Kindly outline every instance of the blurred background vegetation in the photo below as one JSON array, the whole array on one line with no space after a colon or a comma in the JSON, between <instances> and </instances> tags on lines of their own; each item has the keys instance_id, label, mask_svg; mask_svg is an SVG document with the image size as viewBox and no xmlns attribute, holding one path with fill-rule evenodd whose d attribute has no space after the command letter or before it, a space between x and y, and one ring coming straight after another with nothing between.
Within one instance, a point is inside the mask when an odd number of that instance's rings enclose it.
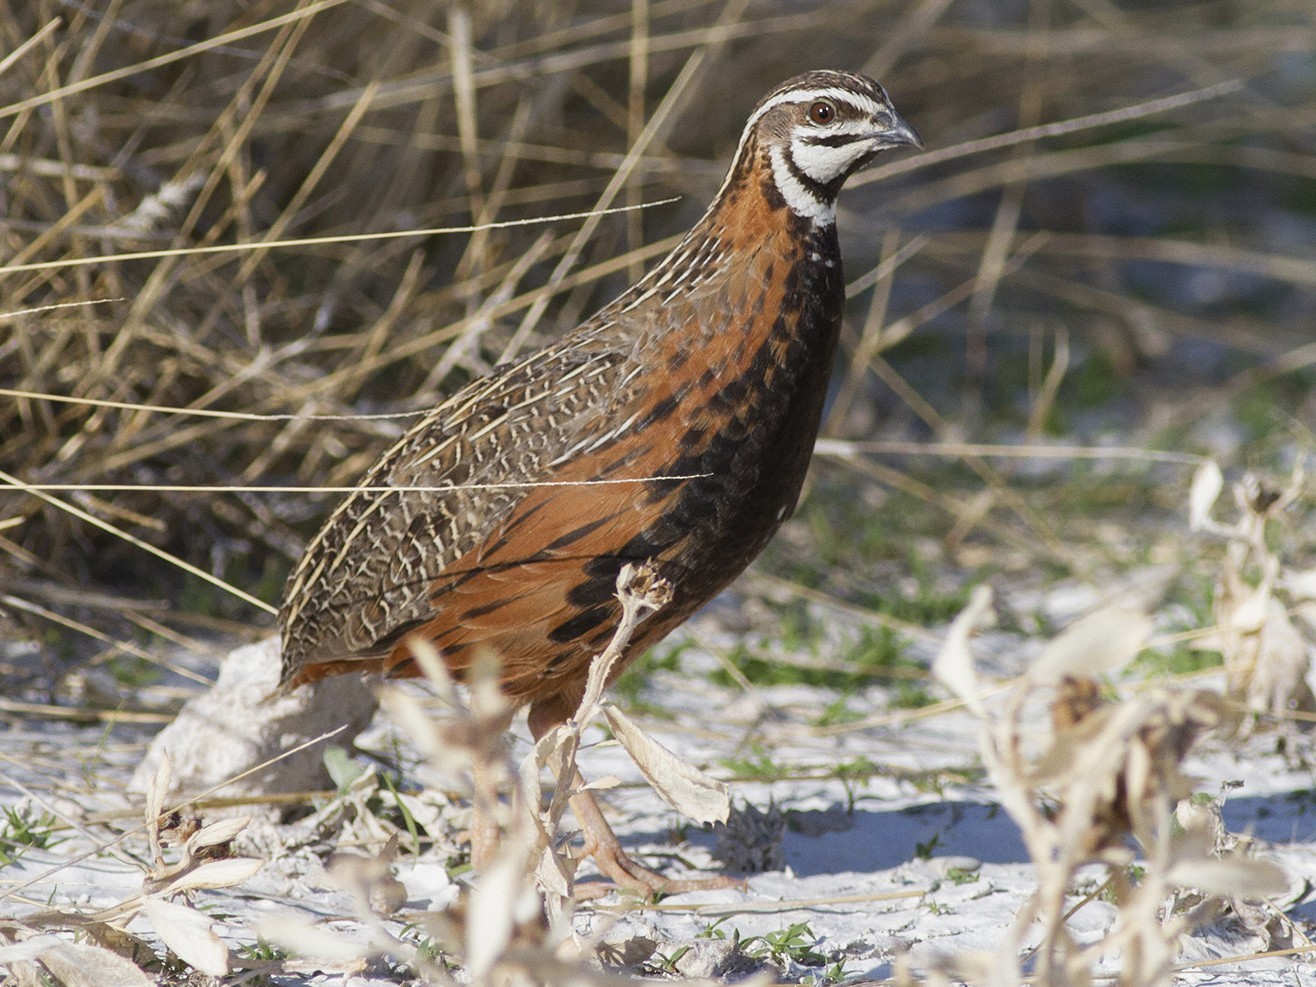
<instances>
[{"instance_id":1,"label":"blurred background vegetation","mask_svg":"<svg viewBox=\"0 0 1316 987\"><path fill-rule=\"evenodd\" d=\"M746 115L761 94L798 71L830 65L877 76L927 142L923 154L890 154L845 192L838 221L852 290L826 437L858 443L909 441L921 447L826 446L807 503L756 571L835 598L915 622L943 621L960 603L966 573L1013 571L1096 578L1105 565L1155 561L1146 519L1181 519L1188 472L1174 455L1214 454L1230 467L1285 468L1316 442L1316 9L1309 0L826 0L576 0L461 3L417 0L0 0L0 388L0 470L27 484L242 487L350 485L409 419L365 416L414 412L510 355L570 329L649 266L698 216L718 186ZM59 505L69 505L276 605L283 576L336 497L296 493L80 490L0 493L0 606L23 635L64 645L45 657L116 653L125 639L271 627L271 618ZM993 460L947 445L956 442L1122 446L1175 453L1097 462L1069 455ZM606 217L366 240L337 238L483 224L667 200L677 201ZM269 418L173 415L153 406Z\"/></svg>"}]
</instances>

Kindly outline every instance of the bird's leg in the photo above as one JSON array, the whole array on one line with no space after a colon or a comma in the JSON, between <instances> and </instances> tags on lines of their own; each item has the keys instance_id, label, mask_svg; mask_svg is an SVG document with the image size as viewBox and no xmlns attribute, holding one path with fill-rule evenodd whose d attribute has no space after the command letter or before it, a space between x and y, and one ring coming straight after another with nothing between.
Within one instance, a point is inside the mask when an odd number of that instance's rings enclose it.
<instances>
[{"instance_id":1,"label":"bird's leg","mask_svg":"<svg viewBox=\"0 0 1316 987\"><path fill-rule=\"evenodd\" d=\"M604 816L592 791L585 788L585 781L578 768L573 764L567 778L558 775L556 783L570 785L569 804L585 836L581 856L592 856L600 872L620 888L634 892L646 898L689 891L741 887L745 884L742 880L725 876L689 879L672 879L637 863L627 855L614 831ZM537 703L531 707L527 722L536 741L567 717L558 716L550 703Z\"/></svg>"},{"instance_id":2,"label":"bird's leg","mask_svg":"<svg viewBox=\"0 0 1316 987\"><path fill-rule=\"evenodd\" d=\"M576 768L570 783L575 792L569 798L569 804L585 836L582 856L592 856L598 869L619 887L639 894L647 898L657 895L675 894L688 891L743 887L744 881L723 875L703 878L672 879L637 863L625 853L618 838L603 814L592 791L583 788L584 779Z\"/></svg>"}]
</instances>

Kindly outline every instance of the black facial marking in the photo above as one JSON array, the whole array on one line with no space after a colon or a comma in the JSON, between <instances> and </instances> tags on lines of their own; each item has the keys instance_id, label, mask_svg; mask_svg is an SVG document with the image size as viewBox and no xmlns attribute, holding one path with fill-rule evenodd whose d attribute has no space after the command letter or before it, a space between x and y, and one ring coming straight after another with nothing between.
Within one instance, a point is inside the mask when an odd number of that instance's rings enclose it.
<instances>
[{"instance_id":1,"label":"black facial marking","mask_svg":"<svg viewBox=\"0 0 1316 987\"><path fill-rule=\"evenodd\" d=\"M864 139L863 135L848 133L837 133L833 134L808 134L802 135L803 143L813 146L842 147L860 140Z\"/></svg>"},{"instance_id":2,"label":"black facial marking","mask_svg":"<svg viewBox=\"0 0 1316 987\"><path fill-rule=\"evenodd\" d=\"M784 156L789 172L811 196L822 205L830 204L835 198L835 193L831 191L832 186L821 183L815 180L802 170L795 161L793 156L788 152Z\"/></svg>"}]
</instances>

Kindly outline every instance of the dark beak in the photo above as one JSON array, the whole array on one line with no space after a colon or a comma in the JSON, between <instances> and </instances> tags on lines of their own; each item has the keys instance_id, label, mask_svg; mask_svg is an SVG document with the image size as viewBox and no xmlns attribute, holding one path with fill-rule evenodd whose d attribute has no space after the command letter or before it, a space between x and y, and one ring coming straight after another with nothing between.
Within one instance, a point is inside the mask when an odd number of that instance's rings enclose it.
<instances>
[{"instance_id":1,"label":"dark beak","mask_svg":"<svg viewBox=\"0 0 1316 987\"><path fill-rule=\"evenodd\" d=\"M922 149L923 145L920 137L915 129L898 114L892 111L890 125L885 125L872 136L881 140L885 146L891 147L904 145Z\"/></svg>"}]
</instances>

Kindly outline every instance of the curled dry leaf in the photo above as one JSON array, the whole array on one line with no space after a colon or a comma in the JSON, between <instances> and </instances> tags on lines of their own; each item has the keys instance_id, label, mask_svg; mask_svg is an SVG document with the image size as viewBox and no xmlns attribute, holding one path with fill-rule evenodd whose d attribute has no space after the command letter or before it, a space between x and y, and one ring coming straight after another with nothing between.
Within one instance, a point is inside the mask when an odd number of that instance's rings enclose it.
<instances>
[{"instance_id":1,"label":"curled dry leaf","mask_svg":"<svg viewBox=\"0 0 1316 987\"><path fill-rule=\"evenodd\" d=\"M65 987L155 987L156 981L130 961L108 950L92 945L59 941L42 952L38 959L56 980Z\"/></svg>"},{"instance_id":2,"label":"curled dry leaf","mask_svg":"<svg viewBox=\"0 0 1316 987\"><path fill-rule=\"evenodd\" d=\"M1316 700L1306 679L1312 663L1312 648L1273 591L1278 579L1279 560L1271 555L1264 560L1262 578L1256 586L1250 585L1240 574L1236 564L1227 564L1217 586L1215 609L1219 627L1219 642L1224 659L1229 694L1244 699L1249 709L1282 717L1293 709L1311 711L1316 708Z\"/></svg>"},{"instance_id":3,"label":"curled dry leaf","mask_svg":"<svg viewBox=\"0 0 1316 987\"><path fill-rule=\"evenodd\" d=\"M518 770L519 806L527 817L538 857L535 870L536 882L545 892L563 898L571 896L574 867L572 861L555 844L554 835L565 808L567 794L565 785L556 785L549 807L541 811L538 797L540 772L546 764L553 764L555 772L573 756L576 737L571 731L558 727L542 738L536 747L522 762Z\"/></svg>"},{"instance_id":4,"label":"curled dry leaf","mask_svg":"<svg viewBox=\"0 0 1316 987\"><path fill-rule=\"evenodd\" d=\"M150 898L143 903L142 913L149 921L162 942L179 958L201 972L217 977L227 974L230 969L230 954L223 942L212 930L212 919L190 906L157 898Z\"/></svg>"},{"instance_id":5,"label":"curled dry leaf","mask_svg":"<svg viewBox=\"0 0 1316 987\"><path fill-rule=\"evenodd\" d=\"M179 875L162 888L152 889L152 893L166 897L186 891L229 887L243 882L256 874L263 865L263 861L255 858L229 858L206 862Z\"/></svg>"},{"instance_id":6,"label":"curled dry leaf","mask_svg":"<svg viewBox=\"0 0 1316 987\"><path fill-rule=\"evenodd\" d=\"M251 820L251 816L239 816L219 820L205 826L187 840L187 848L193 852L205 848L224 845L236 838L246 827Z\"/></svg>"},{"instance_id":7,"label":"curled dry leaf","mask_svg":"<svg viewBox=\"0 0 1316 987\"><path fill-rule=\"evenodd\" d=\"M1179 887L1193 888L1209 894L1250 899L1266 898L1284 894L1289 888L1289 882L1284 871L1273 862L1234 855L1226 858L1181 860L1170 869L1168 880Z\"/></svg>"},{"instance_id":8,"label":"curled dry leaf","mask_svg":"<svg viewBox=\"0 0 1316 987\"><path fill-rule=\"evenodd\" d=\"M153 824L163 812L163 807L170 783L172 768L171 760L166 752L162 756L156 772L147 790L145 811L148 824Z\"/></svg>"},{"instance_id":9,"label":"curled dry leaf","mask_svg":"<svg viewBox=\"0 0 1316 987\"><path fill-rule=\"evenodd\" d=\"M1229 604L1219 607L1221 622L1229 632L1242 635L1255 634L1261 631L1265 625L1270 609L1272 597L1272 586L1268 579L1255 587L1249 587L1239 579L1230 589L1227 599Z\"/></svg>"},{"instance_id":10,"label":"curled dry leaf","mask_svg":"<svg viewBox=\"0 0 1316 987\"><path fill-rule=\"evenodd\" d=\"M577 729L583 728L593 717L602 704L605 687L612 677L612 670L620 659L635 630L644 619L671 601L673 591L670 582L658 575L657 565L650 559L638 565L630 563L623 566L616 579L616 596L622 607L622 614L612 638L607 647L592 659L585 691L573 718Z\"/></svg>"},{"instance_id":11,"label":"curled dry leaf","mask_svg":"<svg viewBox=\"0 0 1316 987\"><path fill-rule=\"evenodd\" d=\"M676 755L643 732L628 716L609 703L602 707L613 733L635 762L649 783L668 804L687 817L701 823L726 821L730 810L729 794L726 786Z\"/></svg>"},{"instance_id":12,"label":"curled dry leaf","mask_svg":"<svg viewBox=\"0 0 1316 987\"><path fill-rule=\"evenodd\" d=\"M992 592L989 586L983 584L974 587L968 605L952 622L945 641L932 665L932 674L956 696L963 701L975 715L984 716L985 712L979 698L979 689L968 642L973 633L986 624L991 614Z\"/></svg>"},{"instance_id":13,"label":"curled dry leaf","mask_svg":"<svg viewBox=\"0 0 1316 987\"><path fill-rule=\"evenodd\" d=\"M535 878L539 887L547 893L563 899L571 897L574 878L574 862L564 853L559 851L550 844L546 845L540 856L535 872Z\"/></svg>"},{"instance_id":14,"label":"curled dry leaf","mask_svg":"<svg viewBox=\"0 0 1316 987\"><path fill-rule=\"evenodd\" d=\"M1145 646L1152 629L1152 621L1145 613L1125 607L1111 607L1094 612L1074 622L1048 644L1030 669L1029 676L1037 683L1053 683L1068 677L1086 678L1119 670Z\"/></svg>"},{"instance_id":15,"label":"curled dry leaf","mask_svg":"<svg viewBox=\"0 0 1316 987\"><path fill-rule=\"evenodd\" d=\"M404 639L418 665L427 679L434 694L441 699L452 702L455 694L453 679L434 644L427 638L420 634L410 634Z\"/></svg>"}]
</instances>

